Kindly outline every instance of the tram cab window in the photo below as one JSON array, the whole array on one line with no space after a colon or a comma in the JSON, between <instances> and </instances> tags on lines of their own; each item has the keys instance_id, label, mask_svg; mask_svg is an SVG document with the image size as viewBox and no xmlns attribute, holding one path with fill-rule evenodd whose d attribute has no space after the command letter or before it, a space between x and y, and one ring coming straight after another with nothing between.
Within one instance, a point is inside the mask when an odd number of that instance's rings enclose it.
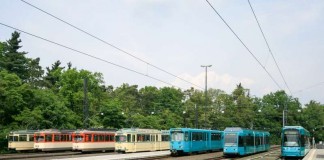
<instances>
[{"instance_id":1,"label":"tram cab window","mask_svg":"<svg viewBox=\"0 0 324 160\"><path fill-rule=\"evenodd\" d=\"M36 140L37 142L41 142L44 141L44 136L36 136Z\"/></svg>"},{"instance_id":2,"label":"tram cab window","mask_svg":"<svg viewBox=\"0 0 324 160\"><path fill-rule=\"evenodd\" d=\"M18 136L9 136L9 141L18 141Z\"/></svg>"},{"instance_id":3,"label":"tram cab window","mask_svg":"<svg viewBox=\"0 0 324 160\"><path fill-rule=\"evenodd\" d=\"M171 134L171 141L183 141L184 139L184 133L181 131L172 131Z\"/></svg>"},{"instance_id":4,"label":"tram cab window","mask_svg":"<svg viewBox=\"0 0 324 160\"><path fill-rule=\"evenodd\" d=\"M74 141L77 142L83 141L83 136L81 135L77 135L74 137Z\"/></svg>"},{"instance_id":5,"label":"tram cab window","mask_svg":"<svg viewBox=\"0 0 324 160\"><path fill-rule=\"evenodd\" d=\"M224 139L225 143L224 145L227 146L237 146L237 134L235 133L226 133L225 136L225 141Z\"/></svg>"},{"instance_id":6,"label":"tram cab window","mask_svg":"<svg viewBox=\"0 0 324 160\"><path fill-rule=\"evenodd\" d=\"M300 146L299 139L299 134L297 130L286 130L284 131L283 146L290 147L296 146Z\"/></svg>"},{"instance_id":7,"label":"tram cab window","mask_svg":"<svg viewBox=\"0 0 324 160\"><path fill-rule=\"evenodd\" d=\"M117 135L116 138L116 142L126 142L126 136L124 135ZM129 142L128 140L127 142Z\"/></svg>"}]
</instances>

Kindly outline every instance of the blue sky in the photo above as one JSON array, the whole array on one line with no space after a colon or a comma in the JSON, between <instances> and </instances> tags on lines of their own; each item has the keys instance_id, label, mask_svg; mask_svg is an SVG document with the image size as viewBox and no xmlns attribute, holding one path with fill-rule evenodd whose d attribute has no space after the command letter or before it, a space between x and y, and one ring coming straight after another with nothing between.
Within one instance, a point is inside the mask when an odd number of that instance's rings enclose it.
<instances>
[{"instance_id":1,"label":"blue sky","mask_svg":"<svg viewBox=\"0 0 324 160\"><path fill-rule=\"evenodd\" d=\"M208 87L221 89L230 93L240 81L244 87L249 88L252 95L261 96L280 89L246 50L204 0L96 0L92 1L78 0L25 0L28 2L59 17L80 28L154 65L164 69L203 88L205 72L201 65L209 64L213 65L208 71ZM283 0L264 1L250 0L275 57L288 84L295 97L299 98L302 103L306 103L313 99L324 104L324 84L309 88L309 87L324 81L324 68L322 64L324 59L324 26L324 1L316 0ZM65 45L137 71L155 77L184 89L189 88L191 85L156 69L92 38L33 8L18 0L2 0L0 7L0 22L9 25ZM23 50L29 52L28 56L33 58L40 57L42 67L50 66L57 60L61 60L63 64L70 62L77 68L103 73L106 85L118 86L124 83L137 84L141 87L149 85L160 87L167 85L154 80L73 52L48 43L22 33L21 35ZM212 4L271 74L283 89L288 92L262 37L247 1L227 0L209 0ZM0 40L4 41L9 38L13 30L0 25Z\"/></svg>"}]
</instances>

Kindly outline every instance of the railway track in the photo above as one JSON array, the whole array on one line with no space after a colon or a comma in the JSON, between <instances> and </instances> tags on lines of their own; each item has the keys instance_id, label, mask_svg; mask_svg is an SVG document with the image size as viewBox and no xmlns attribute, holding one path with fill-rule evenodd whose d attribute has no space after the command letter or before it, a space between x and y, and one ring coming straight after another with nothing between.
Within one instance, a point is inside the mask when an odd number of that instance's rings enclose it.
<instances>
[{"instance_id":1,"label":"railway track","mask_svg":"<svg viewBox=\"0 0 324 160\"><path fill-rule=\"evenodd\" d=\"M222 152L195 153L190 155L173 157L170 155L155 156L153 157L138 158L134 157L135 158L128 158L131 159L151 160L155 159L176 160L194 160L198 159L203 160L226 160L224 159L233 160L255 160L259 159L266 160L276 160L280 159L280 146L272 146L268 152L263 152L256 154L246 156L242 157L224 157ZM96 152L98 153L83 154L80 152L61 152L57 153L38 153L30 154L32 153L26 154L14 154L0 155L0 159L5 159L3 160L12 159L24 159L43 160L67 158L75 158L99 156L114 155L119 155L115 152L101 153ZM147 152L141 152L144 154Z\"/></svg>"}]
</instances>

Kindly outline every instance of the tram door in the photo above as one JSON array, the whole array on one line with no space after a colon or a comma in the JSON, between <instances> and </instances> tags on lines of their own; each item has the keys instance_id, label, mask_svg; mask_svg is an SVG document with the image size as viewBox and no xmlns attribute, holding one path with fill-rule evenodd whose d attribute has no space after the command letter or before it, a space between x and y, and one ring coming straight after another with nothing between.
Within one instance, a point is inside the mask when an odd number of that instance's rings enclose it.
<instances>
[{"instance_id":1,"label":"tram door","mask_svg":"<svg viewBox=\"0 0 324 160\"><path fill-rule=\"evenodd\" d=\"M135 144L136 146L135 141L135 135L131 134L127 134L127 140L128 144L127 142L128 146L126 148L130 149L128 150L131 151L136 151L136 147Z\"/></svg>"},{"instance_id":2,"label":"tram door","mask_svg":"<svg viewBox=\"0 0 324 160\"><path fill-rule=\"evenodd\" d=\"M156 150L156 145L155 136L156 138L155 134L151 134L150 136L152 137L150 138L151 144L150 148L151 146L151 150Z\"/></svg>"}]
</instances>

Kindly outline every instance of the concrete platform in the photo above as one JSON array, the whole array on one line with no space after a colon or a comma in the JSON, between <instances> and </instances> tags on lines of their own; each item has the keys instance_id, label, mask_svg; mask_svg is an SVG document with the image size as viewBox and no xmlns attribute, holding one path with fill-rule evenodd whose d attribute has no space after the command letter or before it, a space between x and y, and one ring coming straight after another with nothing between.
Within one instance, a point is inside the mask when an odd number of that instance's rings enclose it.
<instances>
[{"instance_id":1,"label":"concrete platform","mask_svg":"<svg viewBox=\"0 0 324 160\"><path fill-rule=\"evenodd\" d=\"M161 156L170 155L170 151L168 149L167 151L163 151L149 152L140 152L136 153L118 154L112 155L94 156L84 157L68 158L63 159L65 160L100 160L112 160L129 159L136 159L152 157ZM55 159L58 160L63 160L61 159Z\"/></svg>"},{"instance_id":2,"label":"concrete platform","mask_svg":"<svg viewBox=\"0 0 324 160\"><path fill-rule=\"evenodd\" d=\"M324 149L311 149L309 153L302 159L304 160L324 160Z\"/></svg>"}]
</instances>

